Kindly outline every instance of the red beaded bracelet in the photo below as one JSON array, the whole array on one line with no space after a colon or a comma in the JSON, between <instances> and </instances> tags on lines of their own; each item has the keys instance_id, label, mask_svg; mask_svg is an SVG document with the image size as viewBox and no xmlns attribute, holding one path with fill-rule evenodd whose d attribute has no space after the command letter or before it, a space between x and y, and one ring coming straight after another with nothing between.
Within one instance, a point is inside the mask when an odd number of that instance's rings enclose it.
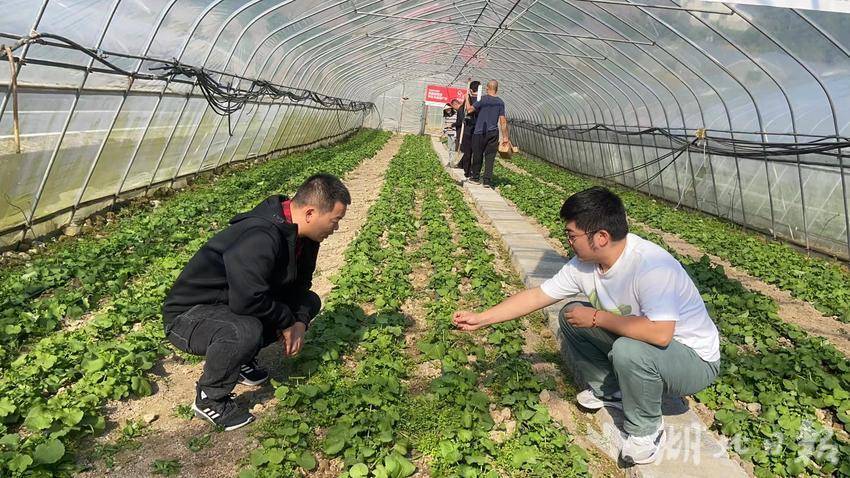
<instances>
[{"instance_id":1,"label":"red beaded bracelet","mask_svg":"<svg viewBox=\"0 0 850 478\"><path fill-rule=\"evenodd\" d=\"M597 308L594 312L592 322L592 327L595 328L597 327L596 319L599 311Z\"/></svg>"}]
</instances>

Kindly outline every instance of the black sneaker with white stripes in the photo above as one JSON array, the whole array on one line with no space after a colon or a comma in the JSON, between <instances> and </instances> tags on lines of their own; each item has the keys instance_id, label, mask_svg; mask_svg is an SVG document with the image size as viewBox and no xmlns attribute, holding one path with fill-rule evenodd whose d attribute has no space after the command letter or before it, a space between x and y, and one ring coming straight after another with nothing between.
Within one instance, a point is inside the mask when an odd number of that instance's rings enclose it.
<instances>
[{"instance_id":1,"label":"black sneaker with white stripes","mask_svg":"<svg viewBox=\"0 0 850 478\"><path fill-rule=\"evenodd\" d=\"M214 400L208 397L203 391L199 391L193 404L193 409L196 416L214 425L222 428L226 431L231 431L242 427L254 421L255 417L247 411L238 406L233 399L234 395L230 394L219 400Z\"/></svg>"},{"instance_id":2,"label":"black sneaker with white stripes","mask_svg":"<svg viewBox=\"0 0 850 478\"><path fill-rule=\"evenodd\" d=\"M240 366L239 383L251 386L256 386L265 383L269 378L269 373L258 365L256 359L253 359L247 363Z\"/></svg>"}]
</instances>

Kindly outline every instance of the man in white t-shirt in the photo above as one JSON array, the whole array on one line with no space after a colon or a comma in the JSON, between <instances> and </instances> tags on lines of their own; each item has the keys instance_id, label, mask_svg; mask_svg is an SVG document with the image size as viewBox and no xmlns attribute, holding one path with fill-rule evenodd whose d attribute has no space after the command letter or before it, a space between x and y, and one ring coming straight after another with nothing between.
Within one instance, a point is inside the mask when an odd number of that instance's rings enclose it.
<instances>
[{"instance_id":1,"label":"man in white t-shirt","mask_svg":"<svg viewBox=\"0 0 850 478\"><path fill-rule=\"evenodd\" d=\"M560 312L560 328L574 368L588 384L588 388L577 395L577 402L586 409L597 410L607 405L623 408L627 437L620 452L624 461L639 464L651 463L657 458L666 438L662 419L661 404L663 394L683 396L694 394L711 384L718 374L720 359L718 331L707 311L698 290L679 262L661 247L628 232L625 209L620 198L605 188L593 187L570 196L561 207L560 216L565 221L568 238L575 255L558 273L539 287L525 290L483 312L457 311L452 318L461 330L471 330L520 317L566 298L584 296L588 301L570 301Z\"/></svg>"}]
</instances>

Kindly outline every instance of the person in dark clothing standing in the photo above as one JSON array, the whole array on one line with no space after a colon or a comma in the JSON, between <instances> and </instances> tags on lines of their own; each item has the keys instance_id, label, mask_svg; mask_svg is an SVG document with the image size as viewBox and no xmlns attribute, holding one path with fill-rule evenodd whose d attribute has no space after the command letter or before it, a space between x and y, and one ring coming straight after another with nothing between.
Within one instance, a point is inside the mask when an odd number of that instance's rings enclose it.
<instances>
[{"instance_id":1,"label":"person in dark clothing standing","mask_svg":"<svg viewBox=\"0 0 850 478\"><path fill-rule=\"evenodd\" d=\"M467 110L477 114L472 143L472 157L471 172L469 176L470 182L477 184L479 182L486 187L492 188L492 178L495 156L497 152L500 134L502 143L508 143L509 139L505 111L505 104L497 95L499 83L495 80L490 80L487 84L487 94L479 101L467 106Z\"/></svg>"},{"instance_id":2,"label":"person in dark clothing standing","mask_svg":"<svg viewBox=\"0 0 850 478\"><path fill-rule=\"evenodd\" d=\"M337 177L326 174L318 174L309 178L300 186L292 199L280 195L271 196L249 212L235 216L228 227L211 238L188 262L167 296L163 309L165 336L174 346L187 353L205 356L204 370L198 382L193 410L197 416L229 431L248 425L255 417L234 403L231 391L238 382L254 386L266 382L270 375L256 363L258 351L276 341L281 341L285 356L297 355L302 346L306 329L321 307L320 297L310 290L320 243L337 230L351 200L349 191Z\"/></svg>"},{"instance_id":3,"label":"person in dark clothing standing","mask_svg":"<svg viewBox=\"0 0 850 478\"><path fill-rule=\"evenodd\" d=\"M467 106L473 104L480 85L480 81L471 81L463 106L458 111L455 127L458 132L459 149L462 154L458 167L462 168L466 177L470 177L471 171L473 152L473 131L475 127L476 119L476 113L464 110Z\"/></svg>"}]
</instances>

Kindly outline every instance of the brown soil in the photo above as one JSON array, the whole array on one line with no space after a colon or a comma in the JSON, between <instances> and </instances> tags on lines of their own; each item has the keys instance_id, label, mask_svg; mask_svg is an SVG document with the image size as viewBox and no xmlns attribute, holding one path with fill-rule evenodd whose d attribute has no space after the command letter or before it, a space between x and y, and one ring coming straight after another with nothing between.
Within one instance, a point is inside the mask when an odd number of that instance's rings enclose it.
<instances>
[{"instance_id":1,"label":"brown soil","mask_svg":"<svg viewBox=\"0 0 850 478\"><path fill-rule=\"evenodd\" d=\"M211 446L194 453L186 445L191 438L212 432L209 425L197 419L188 420L176 417L174 411L178 405L191 404L195 393L195 382L201 373L203 364L190 364L173 355L163 361L155 368L154 395L137 400L111 402L105 407L109 433L85 444L79 454L81 464L92 468L79 476L90 478L106 476L123 477L153 476L151 467L154 460L177 460L183 465L179 477L234 477L237 473L241 462L257 445L250 433L252 426L225 433L212 433ZM402 141L402 136L395 136L372 158L368 159L344 178L353 200L339 229L322 244L319 255L313 290L323 297L332 289L330 279L344 264L344 252L366 220L369 207L375 202L383 185L385 173L392 157L397 153ZM158 417L149 426L149 432L133 441L135 449L118 453L115 458L115 467L109 468L92 453L98 444L114 443L120 435L121 425L132 420L140 420L153 415ZM274 406L273 388L268 385L256 388L239 385L234 391L237 395L237 402L252 408L252 412L260 418ZM273 379L280 381L287 379L288 370L279 345L275 344L260 352L259 361L270 370ZM313 476L338 476L339 467L332 462L320 463L321 472L315 472Z\"/></svg>"}]
</instances>

